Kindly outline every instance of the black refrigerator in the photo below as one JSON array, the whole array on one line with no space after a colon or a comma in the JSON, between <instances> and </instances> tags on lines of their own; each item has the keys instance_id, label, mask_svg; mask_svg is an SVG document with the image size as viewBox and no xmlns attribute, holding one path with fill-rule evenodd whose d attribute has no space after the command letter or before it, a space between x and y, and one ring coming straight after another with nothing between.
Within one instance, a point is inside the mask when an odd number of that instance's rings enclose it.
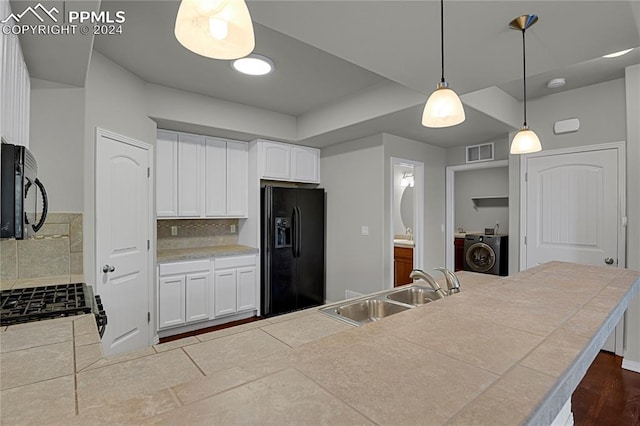
<instances>
[{"instance_id":1,"label":"black refrigerator","mask_svg":"<svg viewBox=\"0 0 640 426\"><path fill-rule=\"evenodd\" d=\"M261 231L262 246L261 255L261 315L272 316L310 307L324 304L325 294L325 189L308 189L265 186L261 191L262 226Z\"/></svg>"}]
</instances>

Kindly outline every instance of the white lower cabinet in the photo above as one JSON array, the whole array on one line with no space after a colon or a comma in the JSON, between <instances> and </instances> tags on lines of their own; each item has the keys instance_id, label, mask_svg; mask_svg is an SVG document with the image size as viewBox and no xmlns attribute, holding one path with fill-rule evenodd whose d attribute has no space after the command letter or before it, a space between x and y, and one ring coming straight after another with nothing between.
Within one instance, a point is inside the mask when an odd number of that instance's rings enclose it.
<instances>
[{"instance_id":1,"label":"white lower cabinet","mask_svg":"<svg viewBox=\"0 0 640 426\"><path fill-rule=\"evenodd\" d=\"M210 309L210 298L212 283L212 262L208 259L205 260L165 263L159 265L158 307L159 329L178 326L209 319Z\"/></svg>"},{"instance_id":2,"label":"white lower cabinet","mask_svg":"<svg viewBox=\"0 0 640 426\"><path fill-rule=\"evenodd\" d=\"M214 308L211 313L212 318L256 309L257 301L258 283L256 273L256 255L249 256L229 257L215 259L214 288Z\"/></svg>"}]
</instances>

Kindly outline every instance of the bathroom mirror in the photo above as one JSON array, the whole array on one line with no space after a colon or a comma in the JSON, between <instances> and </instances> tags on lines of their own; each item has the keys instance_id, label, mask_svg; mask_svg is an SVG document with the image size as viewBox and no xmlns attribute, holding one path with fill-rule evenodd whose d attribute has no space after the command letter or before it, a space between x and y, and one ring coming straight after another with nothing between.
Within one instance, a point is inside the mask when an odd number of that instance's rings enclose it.
<instances>
[{"instance_id":1,"label":"bathroom mirror","mask_svg":"<svg viewBox=\"0 0 640 426\"><path fill-rule=\"evenodd\" d=\"M401 220L405 229L408 228L414 228L413 222L414 210L414 187L408 186L403 188L403 192L401 196L400 206L400 210Z\"/></svg>"}]
</instances>

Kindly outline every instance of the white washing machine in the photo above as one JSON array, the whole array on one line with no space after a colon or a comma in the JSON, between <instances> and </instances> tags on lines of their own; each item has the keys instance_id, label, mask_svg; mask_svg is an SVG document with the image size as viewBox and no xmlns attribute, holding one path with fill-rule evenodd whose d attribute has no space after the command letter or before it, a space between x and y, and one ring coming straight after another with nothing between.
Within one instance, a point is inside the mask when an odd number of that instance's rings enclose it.
<instances>
[{"instance_id":1,"label":"white washing machine","mask_svg":"<svg viewBox=\"0 0 640 426\"><path fill-rule=\"evenodd\" d=\"M496 275L504 276L508 276L508 236L502 235L467 234L465 237L463 263L463 270Z\"/></svg>"}]
</instances>

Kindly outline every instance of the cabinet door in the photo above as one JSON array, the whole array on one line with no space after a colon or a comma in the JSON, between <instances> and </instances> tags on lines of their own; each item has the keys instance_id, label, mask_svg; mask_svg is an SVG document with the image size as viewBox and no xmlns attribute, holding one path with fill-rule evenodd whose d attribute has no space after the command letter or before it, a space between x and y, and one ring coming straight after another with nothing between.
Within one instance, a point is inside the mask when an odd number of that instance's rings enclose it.
<instances>
[{"instance_id":1,"label":"cabinet door","mask_svg":"<svg viewBox=\"0 0 640 426\"><path fill-rule=\"evenodd\" d=\"M236 269L229 269L225 270L216 271L214 284L215 294L215 313L216 317L231 314L236 312L236 300L237 296L236 291L236 282L237 274Z\"/></svg>"},{"instance_id":2,"label":"cabinet door","mask_svg":"<svg viewBox=\"0 0 640 426\"><path fill-rule=\"evenodd\" d=\"M227 142L219 139L207 138L205 142L205 216L210 217L224 217L227 213Z\"/></svg>"},{"instance_id":3,"label":"cabinet door","mask_svg":"<svg viewBox=\"0 0 640 426\"><path fill-rule=\"evenodd\" d=\"M202 214L201 192L202 188L201 183L203 179L202 169L203 165L202 156L202 148L204 144L204 137L187 134L179 134L178 141L178 216L183 217L200 217Z\"/></svg>"},{"instance_id":4,"label":"cabinet door","mask_svg":"<svg viewBox=\"0 0 640 426\"><path fill-rule=\"evenodd\" d=\"M158 292L159 302L159 329L172 326L181 325L185 323L185 275L162 277L159 280L159 288Z\"/></svg>"},{"instance_id":5,"label":"cabinet door","mask_svg":"<svg viewBox=\"0 0 640 426\"><path fill-rule=\"evenodd\" d=\"M291 176L291 172L290 168L291 162L291 146L286 144L267 142L262 142L262 174L261 178L280 180L289 180Z\"/></svg>"},{"instance_id":6,"label":"cabinet door","mask_svg":"<svg viewBox=\"0 0 640 426\"><path fill-rule=\"evenodd\" d=\"M210 273L196 273L186 275L186 287L185 291L186 297L186 322L190 322L209 319L209 305Z\"/></svg>"},{"instance_id":7,"label":"cabinet door","mask_svg":"<svg viewBox=\"0 0 640 426\"><path fill-rule=\"evenodd\" d=\"M256 268L253 266L249 267L237 268L237 310L239 311L256 309L257 282L256 279Z\"/></svg>"},{"instance_id":8,"label":"cabinet door","mask_svg":"<svg viewBox=\"0 0 640 426\"><path fill-rule=\"evenodd\" d=\"M178 136L176 133L159 130L157 133L156 154L156 209L158 217L178 217L178 212L177 206L178 202L177 190L178 188Z\"/></svg>"},{"instance_id":9,"label":"cabinet door","mask_svg":"<svg viewBox=\"0 0 640 426\"><path fill-rule=\"evenodd\" d=\"M291 180L295 181L319 183L320 179L319 172L320 154L320 150L313 148L294 146L292 149L292 169Z\"/></svg>"},{"instance_id":10,"label":"cabinet door","mask_svg":"<svg viewBox=\"0 0 640 426\"><path fill-rule=\"evenodd\" d=\"M248 144L244 142L227 141L226 158L227 172L226 181L227 185L226 192L227 209L226 214L231 217L247 217L248 213L247 204L248 206Z\"/></svg>"}]
</instances>

